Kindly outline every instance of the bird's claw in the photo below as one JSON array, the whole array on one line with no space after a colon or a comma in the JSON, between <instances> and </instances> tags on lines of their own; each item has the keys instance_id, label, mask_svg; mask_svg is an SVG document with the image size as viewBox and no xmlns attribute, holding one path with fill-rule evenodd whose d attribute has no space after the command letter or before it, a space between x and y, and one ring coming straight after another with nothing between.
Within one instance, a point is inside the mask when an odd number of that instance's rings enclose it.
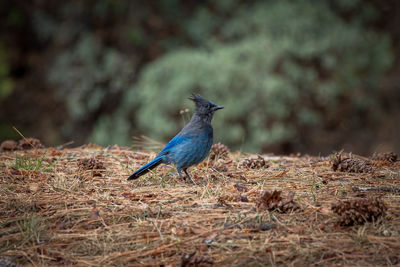
<instances>
[{"instance_id":1,"label":"bird's claw","mask_svg":"<svg viewBox=\"0 0 400 267\"><path fill-rule=\"evenodd\" d=\"M197 184L190 178L188 179L190 183L190 184L195 185ZM185 180L185 182L186 182L186 181Z\"/></svg>"}]
</instances>

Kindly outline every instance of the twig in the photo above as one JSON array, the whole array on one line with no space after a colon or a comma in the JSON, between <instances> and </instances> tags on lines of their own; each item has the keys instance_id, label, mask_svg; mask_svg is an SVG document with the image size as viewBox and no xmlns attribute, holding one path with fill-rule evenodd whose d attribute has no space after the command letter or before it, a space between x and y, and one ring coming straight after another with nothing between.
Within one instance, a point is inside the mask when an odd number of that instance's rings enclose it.
<instances>
[{"instance_id":1,"label":"twig","mask_svg":"<svg viewBox=\"0 0 400 267\"><path fill-rule=\"evenodd\" d=\"M29 146L30 144L32 148L35 148L33 144L18 130L15 126L12 126L12 127L23 139L29 143Z\"/></svg>"},{"instance_id":2,"label":"twig","mask_svg":"<svg viewBox=\"0 0 400 267\"><path fill-rule=\"evenodd\" d=\"M355 186L351 188L353 189L351 190L356 191L378 191L389 192L398 193L400 192L400 188L396 187L355 187Z\"/></svg>"},{"instance_id":3,"label":"twig","mask_svg":"<svg viewBox=\"0 0 400 267\"><path fill-rule=\"evenodd\" d=\"M7 230L9 231L0 232L0 237L2 237L2 236L16 233L20 232L20 229L16 228L15 229Z\"/></svg>"},{"instance_id":4,"label":"twig","mask_svg":"<svg viewBox=\"0 0 400 267\"><path fill-rule=\"evenodd\" d=\"M153 220L152 222L151 220L151 222L159 234L159 235L162 241L163 239L164 241L164 238L160 229ZM161 227L162 222L160 225Z\"/></svg>"},{"instance_id":5,"label":"twig","mask_svg":"<svg viewBox=\"0 0 400 267\"><path fill-rule=\"evenodd\" d=\"M70 145L74 143L74 141L71 141L67 142L58 146L57 145L57 149L59 149L60 150L65 148L65 147Z\"/></svg>"}]
</instances>

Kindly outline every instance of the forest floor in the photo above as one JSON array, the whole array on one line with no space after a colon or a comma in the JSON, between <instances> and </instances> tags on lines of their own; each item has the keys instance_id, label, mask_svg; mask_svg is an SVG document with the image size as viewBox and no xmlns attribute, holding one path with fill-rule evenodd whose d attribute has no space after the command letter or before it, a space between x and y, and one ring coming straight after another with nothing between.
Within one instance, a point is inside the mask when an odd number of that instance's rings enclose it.
<instances>
[{"instance_id":1,"label":"forest floor","mask_svg":"<svg viewBox=\"0 0 400 267\"><path fill-rule=\"evenodd\" d=\"M182 183L172 166L162 165L153 172L133 181L125 181L133 171L154 157L156 153L136 151L116 146L105 148L90 144L79 148L41 148L0 152L0 264L44 266L66 265L89 266L133 266L137 265L190 266L232 265L237 266L267 265L272 266L388 266L400 264L400 162L378 161L355 156L356 163L342 159L336 172L332 168L335 156L321 157L301 156L285 157L266 155L259 156L236 152L218 155L189 170L196 185ZM340 217L333 208L342 211Z\"/></svg>"}]
</instances>

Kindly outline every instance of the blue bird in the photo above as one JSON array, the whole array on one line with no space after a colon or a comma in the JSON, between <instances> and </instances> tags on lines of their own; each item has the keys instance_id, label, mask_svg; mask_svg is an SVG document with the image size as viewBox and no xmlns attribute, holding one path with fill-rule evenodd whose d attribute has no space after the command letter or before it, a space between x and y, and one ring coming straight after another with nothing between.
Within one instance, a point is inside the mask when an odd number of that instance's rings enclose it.
<instances>
[{"instance_id":1,"label":"blue bird","mask_svg":"<svg viewBox=\"0 0 400 267\"><path fill-rule=\"evenodd\" d=\"M189 167L199 163L205 159L209 152L213 142L213 129L211 123L212 118L215 111L224 108L223 106L219 106L197 94L198 95L193 94L189 99L195 102L195 111L189 123L168 143L156 157L155 159L140 168L130 176L127 180L133 180L138 178L157 166L162 163L167 164L175 164L179 175L182 181L185 181L181 173L182 169L191 183L194 183L187 171Z\"/></svg>"}]
</instances>

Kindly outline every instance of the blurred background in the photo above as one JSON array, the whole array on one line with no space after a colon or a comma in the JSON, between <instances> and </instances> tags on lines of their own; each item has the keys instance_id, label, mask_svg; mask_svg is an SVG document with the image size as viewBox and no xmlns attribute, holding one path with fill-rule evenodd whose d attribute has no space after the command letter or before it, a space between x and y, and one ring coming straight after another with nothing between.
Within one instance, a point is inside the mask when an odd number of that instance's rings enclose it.
<instances>
[{"instance_id":1,"label":"blurred background","mask_svg":"<svg viewBox=\"0 0 400 267\"><path fill-rule=\"evenodd\" d=\"M166 142L178 132L193 112L193 103L187 99L193 91L221 105L226 108L216 113L213 122L216 142L220 141L234 150L257 152L326 154L342 149L368 155L382 151L400 152L399 126L400 122L400 0L278 0L274 1L260 0L156 0L152 1L126 0L47 1L43 0L1 0L0 8L0 140L20 138L11 126L14 126L26 136L39 138L47 147L71 141L76 145L92 142L102 145L132 145L132 136L145 135L157 141Z\"/></svg>"}]
</instances>

